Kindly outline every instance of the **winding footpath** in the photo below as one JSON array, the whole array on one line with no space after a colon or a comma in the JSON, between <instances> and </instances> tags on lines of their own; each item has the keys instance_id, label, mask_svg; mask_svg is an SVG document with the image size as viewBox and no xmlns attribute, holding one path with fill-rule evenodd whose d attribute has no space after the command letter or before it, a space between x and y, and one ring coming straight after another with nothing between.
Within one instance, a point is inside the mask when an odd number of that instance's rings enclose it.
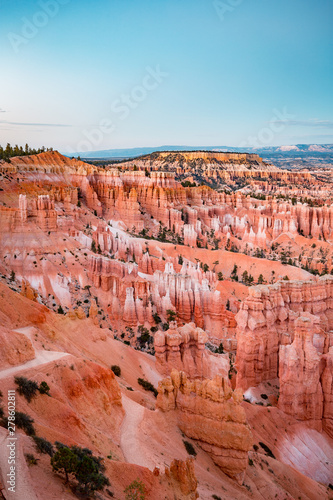
<instances>
[{"instance_id":1,"label":"winding footpath","mask_svg":"<svg viewBox=\"0 0 333 500\"><path fill-rule=\"evenodd\" d=\"M24 437L21 433L16 433L16 465L16 486L15 493L8 491L7 477L6 475L9 471L8 459L9 449L7 446L9 442L7 430L0 428L0 469L5 487L3 493L6 499L13 498L21 500L43 500L34 490L31 480L27 464L24 456L22 438ZM35 353L35 358L22 364L0 370L0 380L10 376L15 375L19 372L35 367L55 361L69 355L68 353L63 352L39 350L34 349ZM33 345L31 337L35 327L25 327L14 330L16 332L21 333L27 336Z\"/></svg>"},{"instance_id":2,"label":"winding footpath","mask_svg":"<svg viewBox=\"0 0 333 500\"><path fill-rule=\"evenodd\" d=\"M125 416L122 424L121 431L120 445L126 462L146 467L151 469L154 465L149 457L146 456L144 452L138 436L139 431L139 427L144 415L144 407L122 394L122 402L125 412Z\"/></svg>"},{"instance_id":3,"label":"winding footpath","mask_svg":"<svg viewBox=\"0 0 333 500\"><path fill-rule=\"evenodd\" d=\"M52 362L69 355L68 353L62 352L41 350L37 350L33 347L35 352L35 358L22 364L1 370L0 371L0 379L3 379L9 376L14 375L20 371L28 369ZM27 336L31 340L32 331L34 330L34 327L26 327L13 330L16 332L21 333ZM33 346L33 341L31 345Z\"/></svg>"}]
</instances>

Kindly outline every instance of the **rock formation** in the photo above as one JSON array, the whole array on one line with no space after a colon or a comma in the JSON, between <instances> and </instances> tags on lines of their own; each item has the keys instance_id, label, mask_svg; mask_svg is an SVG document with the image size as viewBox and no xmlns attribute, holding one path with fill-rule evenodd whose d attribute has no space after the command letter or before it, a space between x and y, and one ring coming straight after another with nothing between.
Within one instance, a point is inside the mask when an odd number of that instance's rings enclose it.
<instances>
[{"instance_id":1,"label":"rock formation","mask_svg":"<svg viewBox=\"0 0 333 500\"><path fill-rule=\"evenodd\" d=\"M322 422L324 430L333 438L333 347L330 347L329 352L322 357L322 361L324 364L324 366L321 378L321 383L323 394L323 418Z\"/></svg>"},{"instance_id":2,"label":"rock formation","mask_svg":"<svg viewBox=\"0 0 333 500\"><path fill-rule=\"evenodd\" d=\"M269 380L279 378L280 388L279 407L286 413L318 429L324 428L328 434L332 436L333 397L332 372L332 338L333 276L326 276L310 282L286 281L280 282L274 285L254 287L249 290L249 295L242 305L236 316L237 326L237 355L236 359L237 375L237 386L244 390Z\"/></svg>"},{"instance_id":3,"label":"rock formation","mask_svg":"<svg viewBox=\"0 0 333 500\"><path fill-rule=\"evenodd\" d=\"M194 323L190 323L178 328L176 322L171 322L168 331L164 332L159 330L154 337L154 344L157 370L164 375L170 375L173 369L184 372L190 379L199 378L213 378L217 373L227 378L229 369L229 359L227 355L220 355L214 354L205 349L205 345L208 340L207 334L201 329L196 327Z\"/></svg>"},{"instance_id":4,"label":"rock formation","mask_svg":"<svg viewBox=\"0 0 333 500\"><path fill-rule=\"evenodd\" d=\"M170 469L166 468L165 473L166 476L169 477L174 481L179 484L181 492L185 495L189 495L189 498L195 499L198 498L197 490L197 486L198 482L195 474L194 465L194 458L189 458L185 461L175 459L171 462Z\"/></svg>"},{"instance_id":5,"label":"rock formation","mask_svg":"<svg viewBox=\"0 0 333 500\"><path fill-rule=\"evenodd\" d=\"M0 332L0 342L1 346L0 353L0 364L2 369L6 368L7 366L18 365L26 362L35 358L35 352L31 342L24 334L17 332L1 327Z\"/></svg>"},{"instance_id":6,"label":"rock formation","mask_svg":"<svg viewBox=\"0 0 333 500\"><path fill-rule=\"evenodd\" d=\"M295 319L304 312L308 312L313 315L318 315L318 321L315 325L315 338L327 353L328 345L328 332L333 328L333 276L324 276L316 280L304 282L300 281L281 281L273 285L266 285L251 287L247 298L241 303L240 310L235 317L237 324L237 386L246 389L263 381L278 377L278 357L279 345L290 344L294 339Z\"/></svg>"},{"instance_id":7,"label":"rock formation","mask_svg":"<svg viewBox=\"0 0 333 500\"><path fill-rule=\"evenodd\" d=\"M228 475L235 478L241 483L243 480L248 460L248 452L252 445L252 434L246 423L245 410L240 406L243 396L240 390L232 391L227 380L218 375L213 379L189 381L184 373L175 370L171 373L171 377L159 382L158 391L157 405L163 412L176 411L178 427L189 437L198 441L201 447L210 454L215 463Z\"/></svg>"},{"instance_id":8,"label":"rock formation","mask_svg":"<svg viewBox=\"0 0 333 500\"><path fill-rule=\"evenodd\" d=\"M320 356L313 344L313 335L314 327L313 323L309 317L301 316L295 321L295 326L294 341L289 345L281 345L279 353L279 371L280 393L278 405L281 410L301 421L306 421L314 427L321 431L321 423L323 411L323 393L320 381Z\"/></svg>"}]
</instances>

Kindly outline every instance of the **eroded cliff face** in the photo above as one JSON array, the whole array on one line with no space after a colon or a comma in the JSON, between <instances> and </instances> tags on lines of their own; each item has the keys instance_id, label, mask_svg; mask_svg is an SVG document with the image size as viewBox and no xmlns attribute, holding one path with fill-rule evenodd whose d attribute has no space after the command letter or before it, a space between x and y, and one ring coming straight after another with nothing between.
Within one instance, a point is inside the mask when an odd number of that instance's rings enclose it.
<instances>
[{"instance_id":1,"label":"eroded cliff face","mask_svg":"<svg viewBox=\"0 0 333 500\"><path fill-rule=\"evenodd\" d=\"M298 420L306 421L318 430L321 430L323 410L323 393L320 381L320 363L321 359L313 343L314 324L310 317L300 316L295 322L294 341L289 345L280 345L279 356L279 370L280 392L278 405L281 410L288 414L293 416Z\"/></svg>"},{"instance_id":2,"label":"eroded cliff face","mask_svg":"<svg viewBox=\"0 0 333 500\"><path fill-rule=\"evenodd\" d=\"M96 240L103 250L114 253L117 259L129 256L133 261L125 263L99 256L91 256L89 275L95 286L111 294L112 307L110 311L116 320L122 317L128 326L132 327L147 322L154 325L153 313L157 313L166 319L168 310L177 311L177 320L180 324L194 321L196 325L210 331L216 338L223 338L223 334L229 326L234 329L233 313L226 311L224 302L219 291L215 289L217 280L214 272L203 272L200 266L185 259L180 268L175 258L165 263L161 260L158 266L156 260L150 257L148 253L143 253L142 247L136 240L114 234L114 230L107 227L98 233ZM174 266L178 268L179 272L175 271ZM155 268L162 267L163 271Z\"/></svg>"},{"instance_id":3,"label":"eroded cliff face","mask_svg":"<svg viewBox=\"0 0 333 500\"><path fill-rule=\"evenodd\" d=\"M189 323L177 329L177 322L172 322L168 331L165 332L159 331L154 335L154 344L157 370L164 375L170 375L173 369L183 372L191 379L198 378L212 378L218 374L226 378L228 377L229 367L230 369L228 355L213 354L204 347L208 340L208 336L204 330L196 327L194 323Z\"/></svg>"},{"instance_id":4,"label":"eroded cliff face","mask_svg":"<svg viewBox=\"0 0 333 500\"><path fill-rule=\"evenodd\" d=\"M191 381L186 377L185 373L173 370L170 378L165 379L159 383L157 405L163 412L176 411L178 425L182 432L187 436L198 441L201 447L210 454L214 462L228 475L242 483L248 460L248 452L252 445L252 435L247 423L244 409L240 406L243 396L240 390L232 391L227 379L217 375L214 379L199 380Z\"/></svg>"},{"instance_id":5,"label":"eroded cliff face","mask_svg":"<svg viewBox=\"0 0 333 500\"><path fill-rule=\"evenodd\" d=\"M329 273L332 267L331 259L323 260L322 250L327 258L331 255L330 248L320 244L317 250L311 250L307 240L300 241L304 248L295 247L294 239L300 236L330 241L333 237L333 209L330 205L331 193L327 193L325 206L311 206L322 186L306 172L287 172L265 164L255 155L232 154L216 153L213 171L209 170L201 180L234 175L239 176L272 177L259 188L264 192L266 188L286 183L285 194L276 196L256 195L258 187L254 184L236 192L221 192L206 186L184 187L177 179L184 179L186 173L175 167L168 156L152 155L147 159L124 163L118 168L101 169L73 159L66 158L54 151L33 156L13 158L10 164L1 163L0 174L8 175L9 187L20 200L9 206L0 206L0 217L2 229L13 232L28 230L29 222L36 221L43 230L54 231L59 227L72 231L79 213L77 205L79 201L100 217L117 222L130 232L196 247L219 248L224 246L255 255L259 249L273 256L274 251L278 257L287 251L292 262L297 265L316 270L320 273L327 267ZM192 152L181 160L193 171L212 164L206 162L211 153L202 152L196 155ZM296 185L298 190L293 200L288 199L290 183ZM291 251L278 239L286 235L291 246ZM313 190L314 181L319 185ZM308 203L300 203L304 198Z\"/></svg>"},{"instance_id":6,"label":"eroded cliff face","mask_svg":"<svg viewBox=\"0 0 333 500\"><path fill-rule=\"evenodd\" d=\"M323 393L323 413L322 422L323 428L329 436L333 437L333 347L331 346L328 353L322 356L321 360L324 366L321 377L321 385Z\"/></svg>"},{"instance_id":7,"label":"eroded cliff face","mask_svg":"<svg viewBox=\"0 0 333 500\"><path fill-rule=\"evenodd\" d=\"M251 288L247 297L236 316L237 325L237 386L245 389L256 386L262 382L278 378L280 383L279 407L286 413L301 421L305 421L314 428L321 430L323 424L326 431L332 436L332 379L330 374L332 345L333 278L329 275L312 282L281 282L274 285L255 287Z\"/></svg>"},{"instance_id":8,"label":"eroded cliff face","mask_svg":"<svg viewBox=\"0 0 333 500\"><path fill-rule=\"evenodd\" d=\"M299 281L282 281L276 284L251 287L248 296L242 304L235 318L237 323L237 385L244 389L256 385L265 380L276 378L278 374L278 354L280 345L289 344L294 340L295 321L304 311L319 317L314 327L315 341L320 353L327 352L331 341L329 332L332 328L333 313L333 276L323 276L314 281L303 282Z\"/></svg>"}]
</instances>

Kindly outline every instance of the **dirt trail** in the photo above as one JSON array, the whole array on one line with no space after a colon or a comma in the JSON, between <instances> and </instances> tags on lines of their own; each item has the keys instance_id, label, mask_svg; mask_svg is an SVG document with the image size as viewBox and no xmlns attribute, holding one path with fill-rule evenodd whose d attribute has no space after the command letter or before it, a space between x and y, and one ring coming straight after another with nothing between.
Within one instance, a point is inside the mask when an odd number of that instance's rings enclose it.
<instances>
[{"instance_id":1,"label":"dirt trail","mask_svg":"<svg viewBox=\"0 0 333 500\"><path fill-rule=\"evenodd\" d=\"M9 376L16 374L17 372L32 368L44 364L57 360L65 356L67 356L70 354L63 352L52 351L38 350L34 349L35 353L35 358L20 365L16 365L12 367L0 370L0 379L3 379ZM34 327L25 327L14 330L16 332L21 333L27 336L32 341L31 337ZM33 347L33 341L32 344Z\"/></svg>"},{"instance_id":2,"label":"dirt trail","mask_svg":"<svg viewBox=\"0 0 333 500\"><path fill-rule=\"evenodd\" d=\"M143 407L122 394L122 402L125 412L125 416L122 424L121 431L120 445L126 461L138 465L147 467L150 469L154 468L154 464L150 457L145 454L138 435L140 431L139 427L144 415L144 407Z\"/></svg>"},{"instance_id":3,"label":"dirt trail","mask_svg":"<svg viewBox=\"0 0 333 500\"><path fill-rule=\"evenodd\" d=\"M37 496L33 488L27 464L24 456L22 442L22 435L16 432L16 488L15 493L8 491L7 476L5 475L9 472L8 457L9 449L7 445L9 442L7 430L0 428L0 471L2 475L3 482L6 488L6 498L14 497L18 499L31 500L41 500L41 496ZM54 361L69 355L68 353L63 352L39 350L34 349L35 353L35 358L23 364L0 370L0 379L3 379L16 373ZM26 335L32 342L33 347L32 335L35 328L30 326L17 329L13 331Z\"/></svg>"}]
</instances>

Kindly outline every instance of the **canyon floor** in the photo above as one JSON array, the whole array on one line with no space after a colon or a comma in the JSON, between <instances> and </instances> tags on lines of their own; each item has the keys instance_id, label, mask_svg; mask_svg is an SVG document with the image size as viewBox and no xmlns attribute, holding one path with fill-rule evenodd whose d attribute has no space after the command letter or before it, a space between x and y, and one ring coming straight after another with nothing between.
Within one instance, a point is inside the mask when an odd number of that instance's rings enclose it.
<instances>
[{"instance_id":1,"label":"canyon floor","mask_svg":"<svg viewBox=\"0 0 333 500\"><path fill-rule=\"evenodd\" d=\"M125 490L136 481L143 486L145 499L255 499L302 500L333 499L333 232L332 179L306 171L290 172L264 162L256 155L205 152L158 153L114 165L100 167L50 152L0 161L0 353L1 419L0 486L4 498L45 500L83 498L73 474L67 484L64 473L53 471L49 454L39 452L34 435L53 443L87 448L101 460L110 485L88 494L86 498L131 498ZM7 393L16 388L16 410L33 419L34 434L16 426L16 496L12 496L7 481L8 465ZM37 390L31 399L19 391L16 376L47 384L49 393Z\"/></svg>"}]
</instances>

